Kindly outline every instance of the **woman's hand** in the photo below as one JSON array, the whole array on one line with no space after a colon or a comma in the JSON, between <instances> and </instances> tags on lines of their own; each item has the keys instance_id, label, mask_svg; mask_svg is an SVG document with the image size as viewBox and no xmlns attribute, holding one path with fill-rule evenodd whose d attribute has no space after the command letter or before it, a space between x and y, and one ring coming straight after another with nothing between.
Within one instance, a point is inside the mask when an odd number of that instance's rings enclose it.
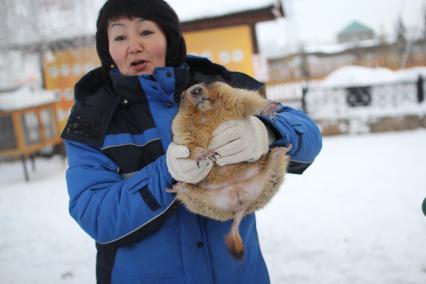
<instances>
[{"instance_id":1,"label":"woman's hand","mask_svg":"<svg viewBox=\"0 0 426 284\"><path fill-rule=\"evenodd\" d=\"M209 173L213 165L213 161L206 159L208 160L200 161L197 165L197 162L193 160L188 158L190 154L189 150L186 146L177 144L175 142L171 142L167 149L166 156L166 161L168 169L172 177L177 181L195 184L205 178Z\"/></svg>"},{"instance_id":2,"label":"woman's hand","mask_svg":"<svg viewBox=\"0 0 426 284\"><path fill-rule=\"evenodd\" d=\"M256 117L252 116L242 120L233 120L222 123L213 133L213 136L208 148L217 152L221 156L217 159L216 163L220 166L242 162L253 162L258 160L263 155L269 151L269 138L267 128L261 120Z\"/></svg>"}]
</instances>

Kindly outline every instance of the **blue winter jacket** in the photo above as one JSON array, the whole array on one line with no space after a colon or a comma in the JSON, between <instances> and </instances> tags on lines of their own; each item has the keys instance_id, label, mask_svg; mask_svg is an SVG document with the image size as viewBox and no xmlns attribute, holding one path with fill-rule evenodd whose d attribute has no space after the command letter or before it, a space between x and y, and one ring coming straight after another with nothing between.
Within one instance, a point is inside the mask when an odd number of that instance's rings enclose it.
<instances>
[{"instance_id":1,"label":"blue winter jacket","mask_svg":"<svg viewBox=\"0 0 426 284\"><path fill-rule=\"evenodd\" d=\"M109 78L99 69L90 72L76 84L76 102L62 136L65 142L69 165L66 176L70 200L69 205L70 214L78 223L97 243L97 265L96 270L98 283L156 283L181 284L233 283L258 284L269 283L268 273L260 250L254 213L245 217L240 227L240 231L246 250L242 261L236 261L228 254L223 237L228 233L232 221L221 222L202 217L188 211L176 201L175 195L165 191L175 182L168 172L164 153L172 140L171 122L177 112L180 92L191 85L200 82L225 81L236 87L245 87L251 89L259 89L264 85L245 75L230 71L205 59L190 57L181 68L164 67L155 69L152 76L124 76L112 71ZM289 172L301 173L311 164L321 148L321 138L318 127L303 113L284 106L275 118L260 117L278 137L271 147L292 144Z\"/></svg>"}]
</instances>

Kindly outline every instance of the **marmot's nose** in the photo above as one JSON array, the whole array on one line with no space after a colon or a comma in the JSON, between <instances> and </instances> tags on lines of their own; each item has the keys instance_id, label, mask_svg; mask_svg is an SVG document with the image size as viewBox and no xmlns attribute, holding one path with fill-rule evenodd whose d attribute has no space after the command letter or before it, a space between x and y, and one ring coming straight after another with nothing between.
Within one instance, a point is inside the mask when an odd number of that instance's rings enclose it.
<instances>
[{"instance_id":1,"label":"marmot's nose","mask_svg":"<svg viewBox=\"0 0 426 284\"><path fill-rule=\"evenodd\" d=\"M197 96L201 95L203 90L202 87L198 86L194 86L191 90L190 92L192 94L190 95Z\"/></svg>"}]
</instances>

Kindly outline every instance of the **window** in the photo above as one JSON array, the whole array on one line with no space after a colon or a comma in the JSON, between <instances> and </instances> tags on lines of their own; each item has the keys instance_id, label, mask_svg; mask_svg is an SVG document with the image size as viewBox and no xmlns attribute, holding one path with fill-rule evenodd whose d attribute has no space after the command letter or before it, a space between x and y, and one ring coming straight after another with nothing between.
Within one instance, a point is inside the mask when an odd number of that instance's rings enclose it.
<instances>
[{"instance_id":1,"label":"window","mask_svg":"<svg viewBox=\"0 0 426 284\"><path fill-rule=\"evenodd\" d=\"M368 106L371 104L371 96L370 87L351 87L346 89L347 96L346 97L347 104L351 107Z\"/></svg>"}]
</instances>

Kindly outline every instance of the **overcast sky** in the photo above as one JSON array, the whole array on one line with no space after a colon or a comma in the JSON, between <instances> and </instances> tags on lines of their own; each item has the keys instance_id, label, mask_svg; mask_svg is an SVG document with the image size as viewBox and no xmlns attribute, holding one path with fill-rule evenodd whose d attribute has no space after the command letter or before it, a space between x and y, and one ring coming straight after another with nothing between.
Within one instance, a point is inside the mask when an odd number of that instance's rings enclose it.
<instances>
[{"instance_id":1,"label":"overcast sky","mask_svg":"<svg viewBox=\"0 0 426 284\"><path fill-rule=\"evenodd\" d=\"M257 29L261 49L270 49L279 48L286 45L298 45L299 40L311 44L329 43L335 40L335 35L352 21L357 20L371 27L378 33L384 33L392 35L398 18L401 15L407 28L420 30L423 22L422 13L426 4L426 0L283 0L284 9L286 13L285 19L265 24L259 24ZM198 13L203 14L216 13L221 10L232 9L239 6L248 8L272 2L271 0L226 0L204 1L182 0L170 0L169 2L176 10L183 20L193 17Z\"/></svg>"},{"instance_id":2,"label":"overcast sky","mask_svg":"<svg viewBox=\"0 0 426 284\"><path fill-rule=\"evenodd\" d=\"M277 38L276 34L269 31L282 30L285 36L280 42L301 40L306 42L315 43L329 42L335 39L335 35L352 21L357 20L371 27L378 33L392 34L394 30L399 16L401 15L407 28L420 30L423 22L422 13L426 4L426 0L284 0L284 5L287 15L285 19L274 23L264 24L259 27L261 34L262 41L270 41L276 42Z\"/></svg>"},{"instance_id":3,"label":"overcast sky","mask_svg":"<svg viewBox=\"0 0 426 284\"><path fill-rule=\"evenodd\" d=\"M257 28L259 41L261 50L270 53L292 45L297 45L301 41L311 44L331 43L335 38L336 34L351 22L357 20L371 27L378 33L384 33L392 35L399 16L401 15L408 29L420 31L423 23L422 12L426 4L426 0L282 0L287 18L267 23L258 24ZM216 15L229 10L246 9L269 4L274 0L212 0L208 1L180 0L167 0L176 11L182 20L187 20L202 15ZM100 4L104 0L97 0Z\"/></svg>"},{"instance_id":4,"label":"overcast sky","mask_svg":"<svg viewBox=\"0 0 426 284\"><path fill-rule=\"evenodd\" d=\"M341 30L346 24L355 19L360 21L370 26L378 32L383 28L385 32L389 32L395 27L398 17L402 16L405 24L412 27L421 24L422 7L426 2L425 0L345 0L290 0L286 1L288 8L288 15L287 19L290 24L293 24L293 28L297 29L304 38L312 38L321 37L326 38Z\"/></svg>"}]
</instances>

